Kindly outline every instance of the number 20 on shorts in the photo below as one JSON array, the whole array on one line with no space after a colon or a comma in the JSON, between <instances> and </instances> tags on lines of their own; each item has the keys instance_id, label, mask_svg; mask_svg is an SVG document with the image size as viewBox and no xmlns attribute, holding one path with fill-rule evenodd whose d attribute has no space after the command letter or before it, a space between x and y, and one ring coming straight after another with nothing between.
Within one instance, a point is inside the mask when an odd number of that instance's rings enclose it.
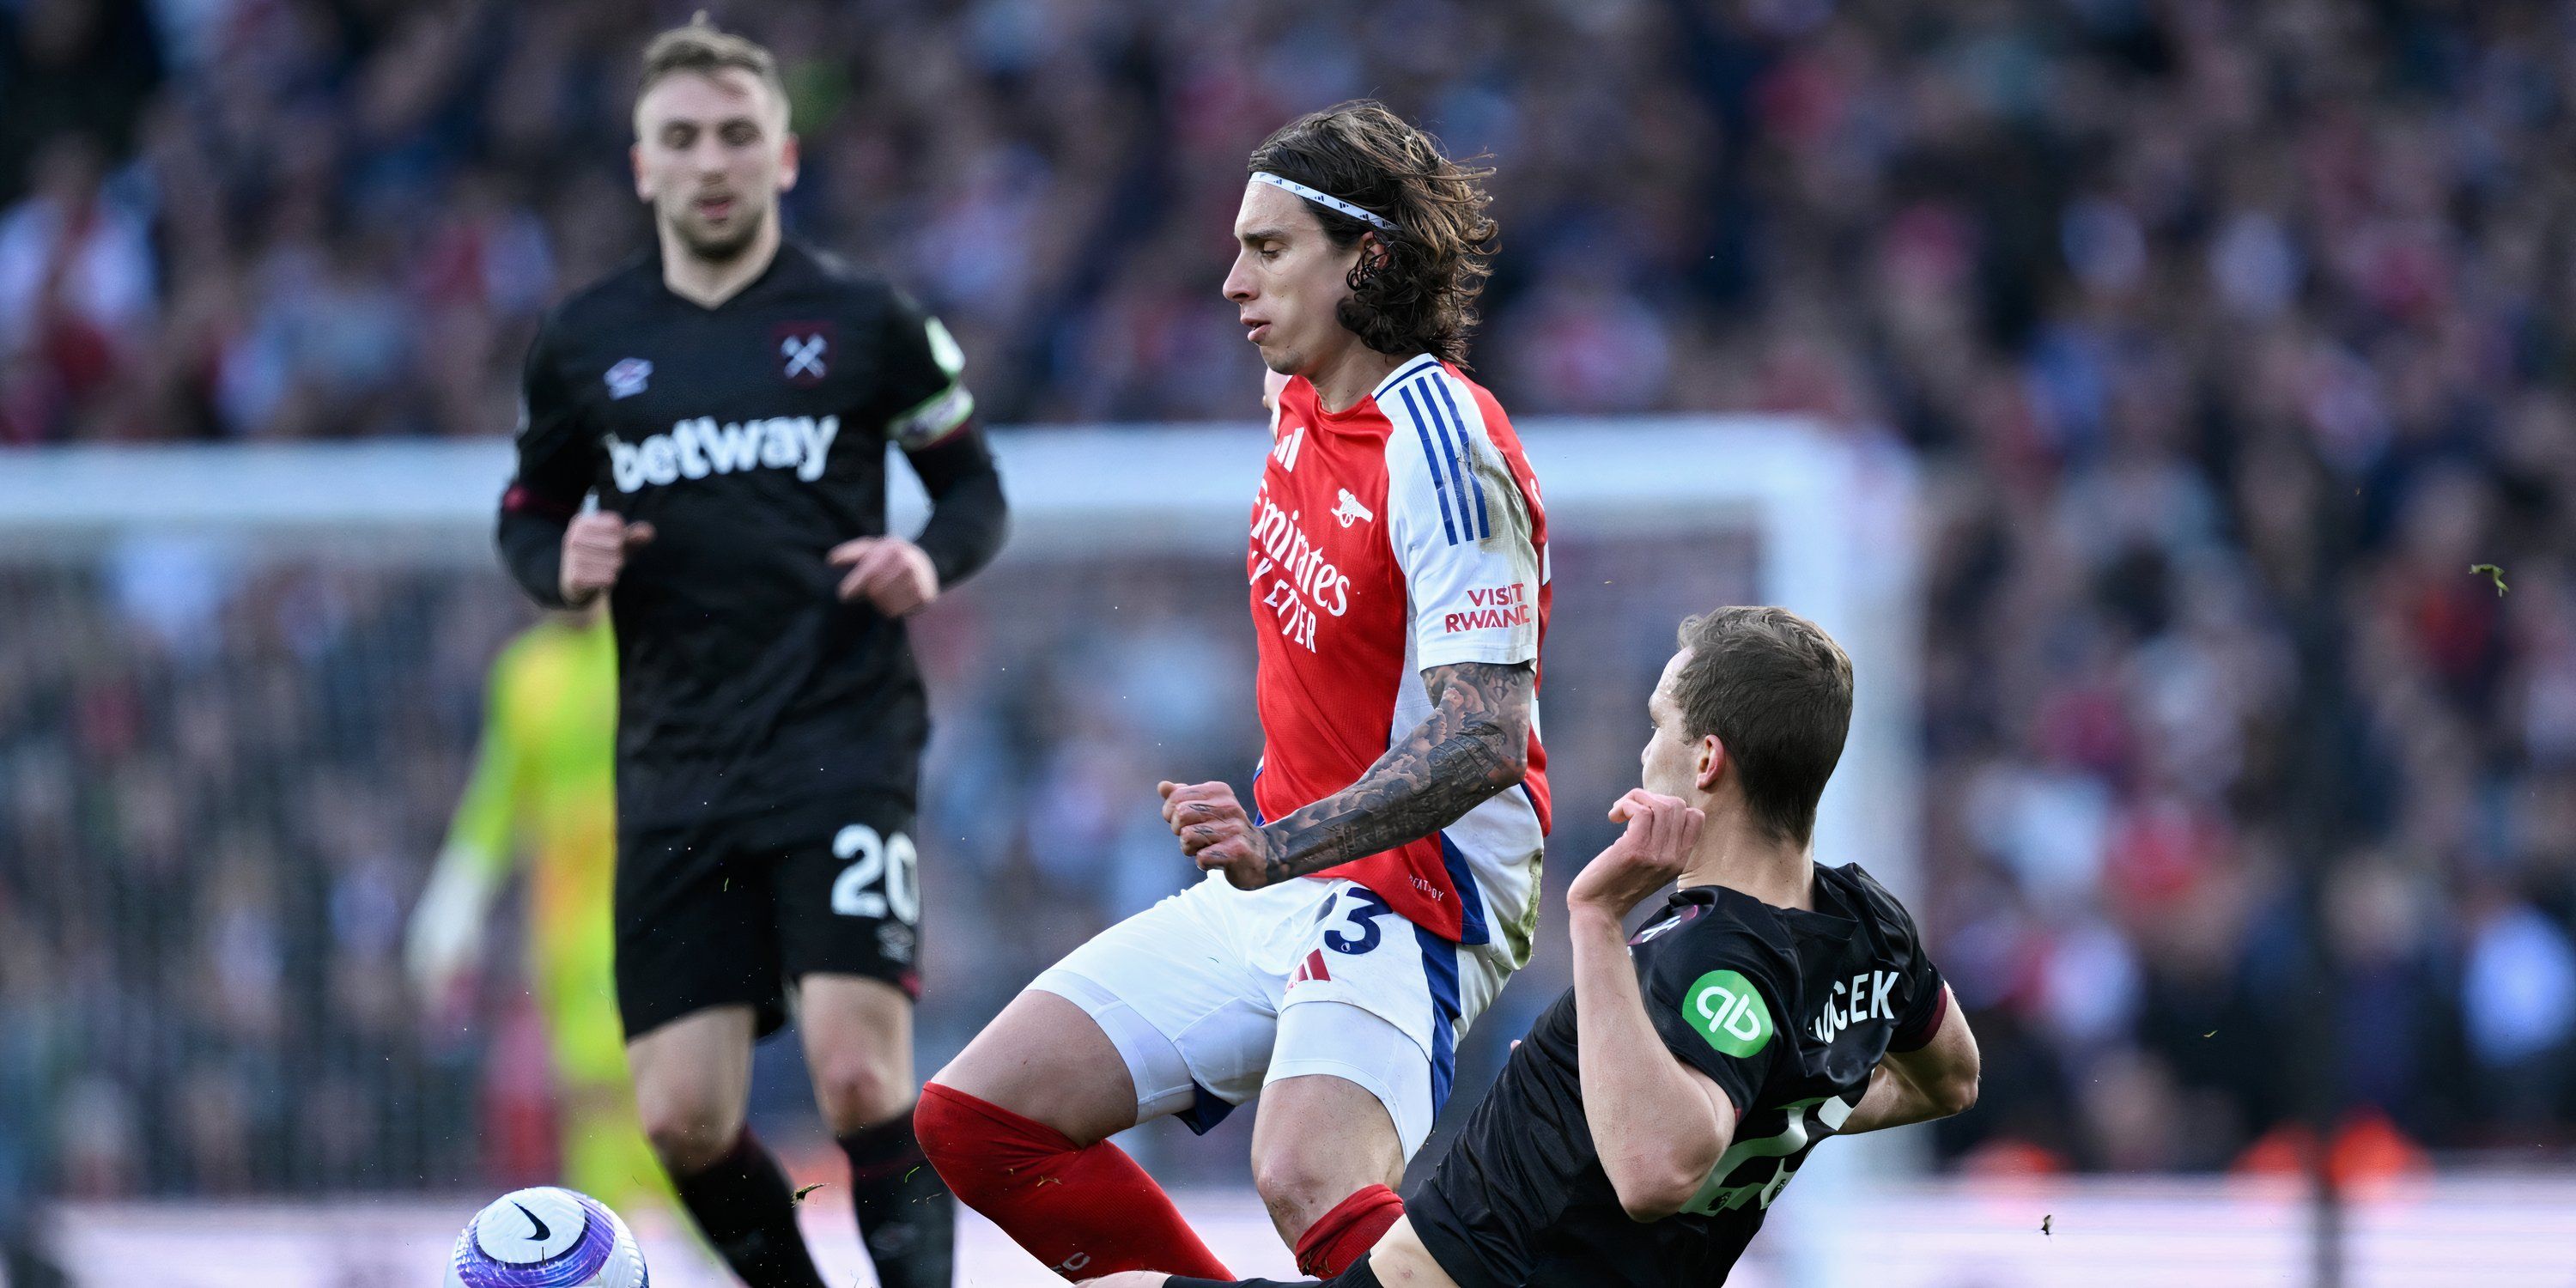
<instances>
[{"instance_id":1,"label":"number 20 on shorts","mask_svg":"<svg viewBox=\"0 0 2576 1288\"><path fill-rule=\"evenodd\" d=\"M833 856L851 861L832 884L831 905L835 914L882 919L891 911L894 918L908 925L917 923L920 911L916 845L900 831L888 839L866 824L852 824L841 828L832 840Z\"/></svg>"}]
</instances>

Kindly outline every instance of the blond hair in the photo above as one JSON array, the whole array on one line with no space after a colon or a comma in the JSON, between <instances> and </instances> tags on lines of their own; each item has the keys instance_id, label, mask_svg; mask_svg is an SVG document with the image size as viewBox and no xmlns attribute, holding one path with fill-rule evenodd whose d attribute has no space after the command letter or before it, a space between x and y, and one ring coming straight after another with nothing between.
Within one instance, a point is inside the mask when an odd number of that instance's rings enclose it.
<instances>
[{"instance_id":1,"label":"blond hair","mask_svg":"<svg viewBox=\"0 0 2576 1288\"><path fill-rule=\"evenodd\" d=\"M686 25L660 32L645 48L637 93L638 103L658 82L677 74L690 73L712 76L727 69L747 72L767 88L783 119L787 113L786 90L774 56L767 48L749 39L717 28L703 9Z\"/></svg>"}]
</instances>

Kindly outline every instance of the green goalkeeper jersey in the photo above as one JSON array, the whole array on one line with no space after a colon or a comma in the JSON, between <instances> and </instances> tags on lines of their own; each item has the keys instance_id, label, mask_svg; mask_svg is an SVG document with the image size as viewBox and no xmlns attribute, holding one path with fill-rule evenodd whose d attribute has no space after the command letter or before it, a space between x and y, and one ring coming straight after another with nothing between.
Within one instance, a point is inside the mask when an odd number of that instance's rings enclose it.
<instances>
[{"instance_id":1,"label":"green goalkeeper jersey","mask_svg":"<svg viewBox=\"0 0 2576 1288\"><path fill-rule=\"evenodd\" d=\"M447 844L498 877L514 855L525 856L532 983L549 1023L561 1072L571 1076L621 1074L623 1045L615 1013L611 913L615 851L613 762L617 717L616 658L611 629L604 619L587 625L549 619L515 639L496 660L489 679L487 720L473 775L451 825Z\"/></svg>"}]
</instances>

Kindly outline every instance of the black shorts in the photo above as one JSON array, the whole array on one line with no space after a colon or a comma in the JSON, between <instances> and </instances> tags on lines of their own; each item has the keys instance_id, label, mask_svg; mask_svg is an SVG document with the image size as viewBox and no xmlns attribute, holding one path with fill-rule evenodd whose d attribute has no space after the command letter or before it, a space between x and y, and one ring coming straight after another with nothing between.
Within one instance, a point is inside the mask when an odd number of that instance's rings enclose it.
<instances>
[{"instance_id":1,"label":"black shorts","mask_svg":"<svg viewBox=\"0 0 2576 1288\"><path fill-rule=\"evenodd\" d=\"M615 882L616 982L621 1015L628 1040L697 1011L732 1004L751 1005L764 1038L785 1023L787 985L809 973L847 974L887 981L917 1001L920 898L911 804L896 796L853 796L845 808L622 833Z\"/></svg>"}]
</instances>

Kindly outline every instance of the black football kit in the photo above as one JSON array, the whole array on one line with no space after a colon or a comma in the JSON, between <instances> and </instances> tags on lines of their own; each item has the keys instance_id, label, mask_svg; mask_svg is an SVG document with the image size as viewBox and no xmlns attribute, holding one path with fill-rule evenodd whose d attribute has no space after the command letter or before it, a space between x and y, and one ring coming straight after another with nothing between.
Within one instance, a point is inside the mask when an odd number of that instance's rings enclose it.
<instances>
[{"instance_id":1,"label":"black football kit","mask_svg":"<svg viewBox=\"0 0 2576 1288\"><path fill-rule=\"evenodd\" d=\"M1681 889L1629 941L1645 1005L1667 1049L1722 1088L1739 1113L1731 1145L1683 1212L1645 1224L1627 1216L1601 1164L1582 1108L1574 992L1569 989L1543 1014L1428 1182L1408 1203L1408 1217L1428 1250L1463 1288L1609 1288L1720 1283L1763 1222L1765 1211L1814 1147L1848 1119L1884 1053L1923 1047L1940 1025L1947 995L1904 907L1860 867L1816 867L1813 911L1777 908L1722 886Z\"/></svg>"},{"instance_id":2,"label":"black football kit","mask_svg":"<svg viewBox=\"0 0 2576 1288\"><path fill-rule=\"evenodd\" d=\"M539 603L558 606L562 533L586 499L655 531L631 551L609 598L619 664L617 946L618 999L630 1038L707 1006L750 1003L765 1033L780 1023L785 982L816 971L875 976L917 993L919 889L911 830L919 760L929 730L925 697L903 622L835 594L842 572L825 559L837 543L886 533L886 448L900 448L934 500L931 520L917 539L947 588L983 566L1000 546L1008 519L998 477L973 420L959 352L943 328L888 285L789 241L759 278L711 309L668 290L658 258L646 256L563 303L547 317L527 359L517 473L502 501L498 536L509 570Z\"/></svg>"},{"instance_id":3,"label":"black football kit","mask_svg":"<svg viewBox=\"0 0 2576 1288\"><path fill-rule=\"evenodd\" d=\"M1463 1288L1664 1288L1722 1283L1809 1152L1849 1119L1884 1054L1926 1046L1944 1018L1947 994L1905 908L1859 866L1815 867L1814 910L1782 909L1720 885L1680 889L1629 941L1644 1004L1667 1049L1721 1087L1739 1113L1730 1146L1682 1212L1642 1224L1627 1215L1599 1159L1582 1103L1575 993L1569 988L1544 1012L1429 1179L1406 1203L1406 1217L1432 1258ZM1328 1288L1377 1288L1374 1266L1365 1255ZM1202 1288L1206 1281L1173 1276L1172 1288ZM1251 1279L1236 1288L1294 1288Z\"/></svg>"}]
</instances>

